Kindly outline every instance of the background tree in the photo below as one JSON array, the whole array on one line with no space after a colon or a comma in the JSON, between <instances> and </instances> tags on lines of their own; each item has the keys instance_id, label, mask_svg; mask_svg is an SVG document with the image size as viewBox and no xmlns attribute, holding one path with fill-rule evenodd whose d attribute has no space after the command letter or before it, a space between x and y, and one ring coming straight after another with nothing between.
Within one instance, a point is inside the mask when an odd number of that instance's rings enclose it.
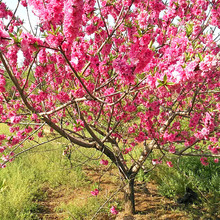
<instances>
[{"instance_id":1,"label":"background tree","mask_svg":"<svg viewBox=\"0 0 220 220\"><path fill-rule=\"evenodd\" d=\"M39 17L39 24L36 31L27 32L15 12L10 11L4 3L0 2L2 20L0 24L0 117L1 123L7 123L10 127L11 136L0 134L2 161L1 167L22 153L42 144L35 141L36 132L40 138L44 135L44 126L49 126L56 134L56 138L65 137L73 147L82 147L99 151L115 164L125 185L125 212L135 213L134 190L134 179L142 168L146 174L164 160L172 168L172 162L168 159L170 154L181 156L201 157L202 164L207 165L209 157L213 157L218 163L219 151L218 141L220 136L219 127L220 94L219 89L219 48L218 44L220 21L220 2L203 0L187 1L171 1L165 2L157 0L142 1L138 0L97 1L93 0L23 0L17 2L25 8L32 7L34 14ZM152 152L161 151L162 157L153 159L151 167L145 167L144 163ZM31 148L22 148L25 141L34 142ZM138 143L144 143L139 155L136 150ZM24 58L21 65L18 60L19 55Z\"/></svg>"}]
</instances>

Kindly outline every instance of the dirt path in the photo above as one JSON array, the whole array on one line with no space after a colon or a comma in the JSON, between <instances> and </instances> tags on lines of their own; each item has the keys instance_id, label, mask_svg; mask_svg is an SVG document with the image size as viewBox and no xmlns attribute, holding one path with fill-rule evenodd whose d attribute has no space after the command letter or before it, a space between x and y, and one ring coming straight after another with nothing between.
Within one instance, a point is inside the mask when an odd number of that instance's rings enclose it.
<instances>
[{"instance_id":1,"label":"dirt path","mask_svg":"<svg viewBox=\"0 0 220 220\"><path fill-rule=\"evenodd\" d=\"M140 213L133 216L129 216L123 213L123 212L118 215L116 219L117 220L122 220L120 219L129 220L133 220L131 219L140 220L159 220L159 219L163 220L167 220L171 219L176 220L176 219L183 220L189 219L186 214L182 212L178 213L174 210L177 206L175 202L173 201L163 197L158 194L157 187L155 183L149 183L147 184L137 184L135 188L136 208L137 213Z\"/></svg>"},{"instance_id":2,"label":"dirt path","mask_svg":"<svg viewBox=\"0 0 220 220\"><path fill-rule=\"evenodd\" d=\"M76 194L72 193L70 193L70 189L61 186L54 189L47 187L43 188L43 190L46 194L47 196L46 200L42 201L39 202L40 206L42 206L43 210L43 212L39 214L40 219L51 220L60 219L64 219L68 217L66 214L67 213L59 212L56 208L62 203L67 203L72 200L74 200Z\"/></svg>"},{"instance_id":3,"label":"dirt path","mask_svg":"<svg viewBox=\"0 0 220 220\"><path fill-rule=\"evenodd\" d=\"M185 211L181 210L181 206L177 205L175 201L171 200L159 195L156 184L152 182L147 184L143 183L137 183L135 186L136 210L138 214L131 216L126 215L123 211L121 212L115 217L102 214L101 217L97 216L94 220L108 220L112 219L121 220L162 220L185 220L190 219ZM61 203L67 204L75 200L80 197L84 198L88 198L88 193L91 189L91 186L79 188L74 190L68 188L63 186L61 186L54 189L47 187L43 189L47 194L46 200L38 203L43 207L44 212L43 212L38 216L42 219L49 220L59 219L58 220L68 219L67 218L72 215L58 208ZM99 196L103 196L106 195L106 192L114 192L118 187L118 183L111 180L113 179L106 175L101 178L100 192ZM97 182L100 180L100 170L96 170L88 168L87 167L84 171L92 181ZM116 197L121 201L123 200L123 195L121 191ZM206 219L216 219L214 218L203 218ZM110 172L109 171L110 175L114 175L114 174ZM202 219L200 218L192 218L195 219ZM73 215L72 218L74 220Z\"/></svg>"}]
</instances>

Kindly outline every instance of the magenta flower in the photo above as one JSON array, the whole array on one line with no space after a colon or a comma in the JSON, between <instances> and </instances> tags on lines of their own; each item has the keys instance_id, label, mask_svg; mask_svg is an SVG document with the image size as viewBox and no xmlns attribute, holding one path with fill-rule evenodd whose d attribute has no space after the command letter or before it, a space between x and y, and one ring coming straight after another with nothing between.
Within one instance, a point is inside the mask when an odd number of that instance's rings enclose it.
<instances>
[{"instance_id":1,"label":"magenta flower","mask_svg":"<svg viewBox=\"0 0 220 220\"><path fill-rule=\"evenodd\" d=\"M175 147L176 146L171 145L169 151L171 153L175 153L176 152Z\"/></svg>"},{"instance_id":2,"label":"magenta flower","mask_svg":"<svg viewBox=\"0 0 220 220\"><path fill-rule=\"evenodd\" d=\"M130 147L126 148L125 148L123 152L123 154L126 154L130 152L131 150L132 152L132 148Z\"/></svg>"},{"instance_id":3,"label":"magenta flower","mask_svg":"<svg viewBox=\"0 0 220 220\"><path fill-rule=\"evenodd\" d=\"M5 168L6 167L5 163L4 165L0 164L0 168Z\"/></svg>"},{"instance_id":4,"label":"magenta flower","mask_svg":"<svg viewBox=\"0 0 220 220\"><path fill-rule=\"evenodd\" d=\"M112 206L110 210L110 211L113 215L117 215L118 213L118 212L114 206Z\"/></svg>"},{"instance_id":5,"label":"magenta flower","mask_svg":"<svg viewBox=\"0 0 220 220\"><path fill-rule=\"evenodd\" d=\"M207 166L209 165L208 160L206 157L202 157L200 160L202 164L202 165Z\"/></svg>"},{"instance_id":6,"label":"magenta flower","mask_svg":"<svg viewBox=\"0 0 220 220\"><path fill-rule=\"evenodd\" d=\"M5 148L6 147L0 147L0 153L4 152Z\"/></svg>"},{"instance_id":7,"label":"magenta flower","mask_svg":"<svg viewBox=\"0 0 220 220\"><path fill-rule=\"evenodd\" d=\"M169 167L173 167L173 165L171 161L168 161L166 162Z\"/></svg>"},{"instance_id":8,"label":"magenta flower","mask_svg":"<svg viewBox=\"0 0 220 220\"><path fill-rule=\"evenodd\" d=\"M108 160L103 160L103 158L100 162L101 165L108 165Z\"/></svg>"},{"instance_id":9,"label":"magenta flower","mask_svg":"<svg viewBox=\"0 0 220 220\"><path fill-rule=\"evenodd\" d=\"M194 146L195 150L199 150L200 147L197 145Z\"/></svg>"},{"instance_id":10,"label":"magenta flower","mask_svg":"<svg viewBox=\"0 0 220 220\"><path fill-rule=\"evenodd\" d=\"M215 163L218 163L219 161L218 157L217 159L216 157L214 160Z\"/></svg>"},{"instance_id":11,"label":"magenta flower","mask_svg":"<svg viewBox=\"0 0 220 220\"><path fill-rule=\"evenodd\" d=\"M155 165L159 163L160 162L156 159L153 159L152 162L153 165Z\"/></svg>"},{"instance_id":12,"label":"magenta flower","mask_svg":"<svg viewBox=\"0 0 220 220\"><path fill-rule=\"evenodd\" d=\"M99 194L99 190L97 189L93 190L95 191L91 191L91 193L93 196L97 196Z\"/></svg>"}]
</instances>

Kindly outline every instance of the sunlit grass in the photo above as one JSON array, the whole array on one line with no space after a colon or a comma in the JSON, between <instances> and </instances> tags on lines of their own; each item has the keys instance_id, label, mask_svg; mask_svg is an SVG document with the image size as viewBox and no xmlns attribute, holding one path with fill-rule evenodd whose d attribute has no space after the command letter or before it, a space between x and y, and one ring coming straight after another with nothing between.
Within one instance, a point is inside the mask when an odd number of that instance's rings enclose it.
<instances>
[{"instance_id":1,"label":"sunlit grass","mask_svg":"<svg viewBox=\"0 0 220 220\"><path fill-rule=\"evenodd\" d=\"M64 149L57 141L35 149L32 151L23 154L10 163L8 163L6 168L0 170L0 220L21 219L38 219L37 214L41 208L36 201L41 197L46 197L41 189L46 184L52 187L57 187L61 185L65 185L72 188L81 187L89 183L88 180L82 171L82 166L74 166L70 169L70 163L67 157L62 155ZM7 129L7 125L3 128Z\"/></svg>"},{"instance_id":2,"label":"sunlit grass","mask_svg":"<svg viewBox=\"0 0 220 220\"><path fill-rule=\"evenodd\" d=\"M90 219L107 198L97 197L91 197L89 191L92 190L95 183L86 176L82 168L89 167L95 170L100 170L98 169L100 159L108 159L99 152L93 149L83 149L76 146L71 146L69 153L64 156L63 151L68 145L67 140L61 139L35 148L27 153L22 154L12 162L7 164L6 168L0 170L0 220L39 219L39 213L43 212L45 208L40 205L39 201L47 199L47 193L42 189L46 186L53 188L61 186L69 188L76 193L78 188L82 192L83 187L87 187L88 192L83 203L76 194L76 200L62 203L55 209L59 212L64 212L68 219L84 219ZM210 161L209 166L204 167L198 158L182 158L178 164L172 156L168 159L173 160L174 168L168 167L165 162L146 174L141 170L137 177L137 181L142 181L147 182L152 181L157 182L159 191L163 195L175 200L180 196L184 194L186 186L190 187L198 193L202 192L210 202L208 203L202 199L202 203L204 203L208 212L216 212L219 202L220 192L219 165ZM132 152L128 154L124 155L128 165L132 165L132 159L129 154L136 159L141 152L142 146L136 146ZM148 169L153 168L152 160L161 156L159 151L155 151L146 161L145 166ZM101 213L109 213L109 209L108 204L101 209ZM1 133L5 132L9 132L7 125L1 125ZM28 148L33 143L27 142L24 148ZM44 141L52 136L45 137L38 141ZM123 203L121 200L119 205ZM113 179L113 176L108 177Z\"/></svg>"}]
</instances>

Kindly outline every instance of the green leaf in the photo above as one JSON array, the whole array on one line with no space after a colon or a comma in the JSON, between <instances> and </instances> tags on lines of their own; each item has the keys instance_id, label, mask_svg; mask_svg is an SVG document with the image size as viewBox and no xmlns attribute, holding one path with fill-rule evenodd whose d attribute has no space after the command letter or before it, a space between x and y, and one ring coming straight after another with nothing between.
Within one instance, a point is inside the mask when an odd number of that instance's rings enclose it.
<instances>
[{"instance_id":1,"label":"green leaf","mask_svg":"<svg viewBox=\"0 0 220 220\"><path fill-rule=\"evenodd\" d=\"M137 30L140 37L142 37L142 33L140 29Z\"/></svg>"},{"instance_id":2,"label":"green leaf","mask_svg":"<svg viewBox=\"0 0 220 220\"><path fill-rule=\"evenodd\" d=\"M197 54L201 62L202 60L203 62L203 58L201 54L199 53Z\"/></svg>"},{"instance_id":3,"label":"green leaf","mask_svg":"<svg viewBox=\"0 0 220 220\"><path fill-rule=\"evenodd\" d=\"M163 78L163 81L165 85L167 81L167 75L165 74Z\"/></svg>"},{"instance_id":4,"label":"green leaf","mask_svg":"<svg viewBox=\"0 0 220 220\"><path fill-rule=\"evenodd\" d=\"M166 86L167 85L174 85L176 83L172 82L167 82Z\"/></svg>"},{"instance_id":5,"label":"green leaf","mask_svg":"<svg viewBox=\"0 0 220 220\"><path fill-rule=\"evenodd\" d=\"M166 90L169 92L170 92L169 87L168 89L167 85L165 85Z\"/></svg>"},{"instance_id":6,"label":"green leaf","mask_svg":"<svg viewBox=\"0 0 220 220\"><path fill-rule=\"evenodd\" d=\"M60 33L60 27L57 27L57 28L55 31L56 36L59 31Z\"/></svg>"},{"instance_id":7,"label":"green leaf","mask_svg":"<svg viewBox=\"0 0 220 220\"><path fill-rule=\"evenodd\" d=\"M189 24L187 24L186 27L186 33L188 37L190 36L193 30L193 23Z\"/></svg>"},{"instance_id":8,"label":"green leaf","mask_svg":"<svg viewBox=\"0 0 220 220\"><path fill-rule=\"evenodd\" d=\"M54 33L50 31L47 32L51 34L54 35Z\"/></svg>"},{"instance_id":9,"label":"green leaf","mask_svg":"<svg viewBox=\"0 0 220 220\"><path fill-rule=\"evenodd\" d=\"M157 78L157 82L159 82L159 84L163 84L163 81L162 81L158 79Z\"/></svg>"},{"instance_id":10,"label":"green leaf","mask_svg":"<svg viewBox=\"0 0 220 220\"><path fill-rule=\"evenodd\" d=\"M152 48L152 46L154 42L155 41L151 40L148 46L150 48Z\"/></svg>"},{"instance_id":11,"label":"green leaf","mask_svg":"<svg viewBox=\"0 0 220 220\"><path fill-rule=\"evenodd\" d=\"M9 32L9 36L14 39L15 39L15 38L14 34L13 34Z\"/></svg>"},{"instance_id":12,"label":"green leaf","mask_svg":"<svg viewBox=\"0 0 220 220\"><path fill-rule=\"evenodd\" d=\"M53 25L52 24L50 25L53 32L54 34L55 32Z\"/></svg>"},{"instance_id":13,"label":"green leaf","mask_svg":"<svg viewBox=\"0 0 220 220\"><path fill-rule=\"evenodd\" d=\"M158 84L157 87L158 88L165 85L161 84Z\"/></svg>"},{"instance_id":14,"label":"green leaf","mask_svg":"<svg viewBox=\"0 0 220 220\"><path fill-rule=\"evenodd\" d=\"M36 48L38 48L38 42L36 42L32 45Z\"/></svg>"},{"instance_id":15,"label":"green leaf","mask_svg":"<svg viewBox=\"0 0 220 220\"><path fill-rule=\"evenodd\" d=\"M9 36L11 37L15 37L14 36L13 34L9 32Z\"/></svg>"}]
</instances>

